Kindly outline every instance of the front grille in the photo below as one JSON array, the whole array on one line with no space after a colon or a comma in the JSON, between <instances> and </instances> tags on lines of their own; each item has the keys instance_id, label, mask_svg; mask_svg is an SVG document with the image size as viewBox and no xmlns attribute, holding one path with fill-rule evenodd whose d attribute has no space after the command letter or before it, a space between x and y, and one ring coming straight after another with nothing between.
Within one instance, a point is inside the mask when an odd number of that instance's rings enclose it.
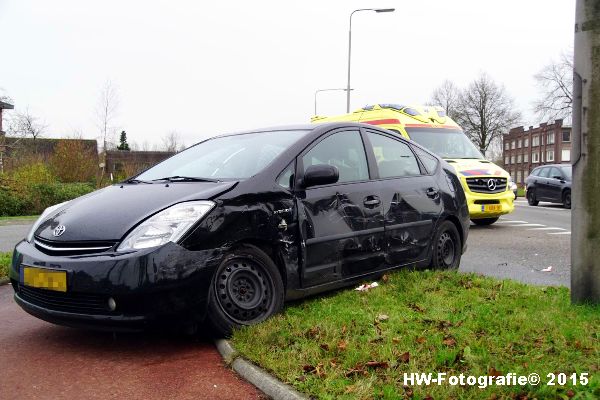
<instances>
[{"instance_id":1,"label":"front grille","mask_svg":"<svg viewBox=\"0 0 600 400\"><path fill-rule=\"evenodd\" d=\"M465 178L470 191L480 193L498 193L506 191L507 185L507 179L498 177L492 177L488 178ZM489 183L490 180L495 182L495 188L491 189Z\"/></svg>"},{"instance_id":2,"label":"front grille","mask_svg":"<svg viewBox=\"0 0 600 400\"><path fill-rule=\"evenodd\" d=\"M474 204L500 204L500 202L499 200L491 199L487 199L483 200L476 200L475 199Z\"/></svg>"},{"instance_id":3,"label":"front grille","mask_svg":"<svg viewBox=\"0 0 600 400\"><path fill-rule=\"evenodd\" d=\"M34 243L37 249L47 254L54 255L60 255L64 256L73 255L81 255L98 253L107 251L111 249L116 245L117 241L90 241L64 242L47 240L36 236L34 240Z\"/></svg>"},{"instance_id":4,"label":"front grille","mask_svg":"<svg viewBox=\"0 0 600 400\"><path fill-rule=\"evenodd\" d=\"M72 292L61 292L35 288L30 287L18 284L18 294L24 300L38 306L52 310L76 313L91 314L112 314L108 307L108 297L101 295L76 293Z\"/></svg>"}]
</instances>

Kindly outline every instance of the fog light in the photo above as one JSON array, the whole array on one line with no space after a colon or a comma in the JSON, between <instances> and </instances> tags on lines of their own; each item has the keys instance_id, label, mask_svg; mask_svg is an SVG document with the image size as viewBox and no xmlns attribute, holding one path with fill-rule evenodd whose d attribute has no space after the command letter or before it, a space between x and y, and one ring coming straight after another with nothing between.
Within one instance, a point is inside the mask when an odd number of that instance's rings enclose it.
<instances>
[{"instance_id":1,"label":"fog light","mask_svg":"<svg viewBox=\"0 0 600 400\"><path fill-rule=\"evenodd\" d=\"M114 311L116 308L116 300L115 302L114 298L110 297L108 300L108 306L111 311Z\"/></svg>"}]
</instances>

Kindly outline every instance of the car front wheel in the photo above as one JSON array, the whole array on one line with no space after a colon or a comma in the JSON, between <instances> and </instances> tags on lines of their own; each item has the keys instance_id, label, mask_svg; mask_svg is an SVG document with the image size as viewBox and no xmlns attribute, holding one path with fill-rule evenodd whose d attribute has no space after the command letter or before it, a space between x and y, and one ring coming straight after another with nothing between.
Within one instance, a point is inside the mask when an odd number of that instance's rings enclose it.
<instances>
[{"instance_id":1,"label":"car front wheel","mask_svg":"<svg viewBox=\"0 0 600 400\"><path fill-rule=\"evenodd\" d=\"M460 236L456 227L451 221L444 221L437 230L433 249L432 266L436 269L457 269L460 264L462 246Z\"/></svg>"},{"instance_id":2,"label":"car front wheel","mask_svg":"<svg viewBox=\"0 0 600 400\"><path fill-rule=\"evenodd\" d=\"M527 191L527 200L529 205L532 206L536 206L540 203L539 202L536 198L534 189L531 189Z\"/></svg>"},{"instance_id":3,"label":"car front wheel","mask_svg":"<svg viewBox=\"0 0 600 400\"><path fill-rule=\"evenodd\" d=\"M213 329L214 333L220 336L229 336L234 328L258 323L265 320L282 309L284 302L284 287L282 279L277 267L270 257L261 250L253 246L245 246L237 249L227 255L215 272L209 296L207 315L208 321Z\"/></svg>"}]
</instances>

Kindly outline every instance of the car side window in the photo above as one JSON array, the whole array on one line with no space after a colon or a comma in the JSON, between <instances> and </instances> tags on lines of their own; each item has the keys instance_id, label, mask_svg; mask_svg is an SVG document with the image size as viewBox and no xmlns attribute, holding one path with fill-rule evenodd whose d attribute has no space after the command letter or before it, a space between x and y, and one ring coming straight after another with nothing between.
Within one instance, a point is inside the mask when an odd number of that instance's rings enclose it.
<instances>
[{"instance_id":1,"label":"car side window","mask_svg":"<svg viewBox=\"0 0 600 400\"><path fill-rule=\"evenodd\" d=\"M428 174L433 174L435 171L439 163L438 159L432 155L421 149L412 145L412 148L419 158L427 171Z\"/></svg>"},{"instance_id":2,"label":"car side window","mask_svg":"<svg viewBox=\"0 0 600 400\"><path fill-rule=\"evenodd\" d=\"M337 167L339 171L339 183L365 180L369 180L369 174L367 161L363 143L359 131L342 131L329 136L324 139L316 145L302 157L304 173L309 166L322 164L331 165Z\"/></svg>"},{"instance_id":3,"label":"car side window","mask_svg":"<svg viewBox=\"0 0 600 400\"><path fill-rule=\"evenodd\" d=\"M292 189L294 172L294 164L293 162L285 168L280 174L277 179L277 181L278 185L286 189L290 190Z\"/></svg>"},{"instance_id":4,"label":"car side window","mask_svg":"<svg viewBox=\"0 0 600 400\"><path fill-rule=\"evenodd\" d=\"M548 177L548 173L550 168L542 168L539 174L537 175L540 177L544 177L544 178Z\"/></svg>"},{"instance_id":5,"label":"car side window","mask_svg":"<svg viewBox=\"0 0 600 400\"><path fill-rule=\"evenodd\" d=\"M552 167L550 171L549 176L551 178L558 177L556 176L560 177L561 180L563 175L562 172L556 167Z\"/></svg>"},{"instance_id":6,"label":"car side window","mask_svg":"<svg viewBox=\"0 0 600 400\"><path fill-rule=\"evenodd\" d=\"M368 138L372 145L379 172L380 178L398 177L420 175L421 173L418 162L415 155L411 150L408 144L373 132L367 132Z\"/></svg>"}]
</instances>

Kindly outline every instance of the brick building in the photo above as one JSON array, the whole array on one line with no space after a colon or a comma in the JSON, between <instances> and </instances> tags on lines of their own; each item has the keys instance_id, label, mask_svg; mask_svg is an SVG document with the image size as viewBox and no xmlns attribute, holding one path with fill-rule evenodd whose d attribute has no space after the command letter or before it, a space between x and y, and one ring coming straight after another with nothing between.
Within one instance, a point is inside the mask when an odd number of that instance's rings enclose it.
<instances>
[{"instance_id":1,"label":"brick building","mask_svg":"<svg viewBox=\"0 0 600 400\"><path fill-rule=\"evenodd\" d=\"M540 165L560 163L571 163L571 127L563 125L563 119L558 119L552 124L543 123L538 127L531 126L526 130L521 126L510 130L503 138L503 155L504 167L518 185L522 186L526 177L528 176L532 169Z\"/></svg>"}]
</instances>

